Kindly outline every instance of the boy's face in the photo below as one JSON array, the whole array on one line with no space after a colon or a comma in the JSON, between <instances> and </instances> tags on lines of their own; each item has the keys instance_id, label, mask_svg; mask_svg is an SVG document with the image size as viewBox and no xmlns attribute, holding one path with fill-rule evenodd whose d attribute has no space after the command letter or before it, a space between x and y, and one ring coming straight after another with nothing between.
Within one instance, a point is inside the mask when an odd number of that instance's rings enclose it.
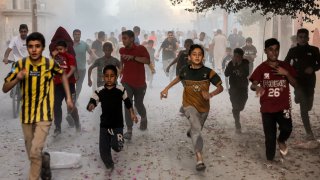
<instances>
[{"instance_id":1,"label":"boy's face","mask_svg":"<svg viewBox=\"0 0 320 180\"><path fill-rule=\"evenodd\" d=\"M115 74L113 70L110 69L106 70L106 71L104 75L104 79L106 86L114 86L116 83L117 76Z\"/></svg>"},{"instance_id":2,"label":"boy's face","mask_svg":"<svg viewBox=\"0 0 320 180\"><path fill-rule=\"evenodd\" d=\"M42 44L39 40L32 40L28 42L27 47L28 52L30 57L30 59L35 61L40 59L42 55L42 53L44 49L43 45Z\"/></svg>"},{"instance_id":3,"label":"boy's face","mask_svg":"<svg viewBox=\"0 0 320 180\"><path fill-rule=\"evenodd\" d=\"M247 46L251 46L252 44L252 42L247 41L246 44Z\"/></svg>"},{"instance_id":4,"label":"boy's face","mask_svg":"<svg viewBox=\"0 0 320 180\"><path fill-rule=\"evenodd\" d=\"M203 60L203 56L204 57L201 50L202 49L196 48L191 52L191 55L189 55L189 60L190 60L192 64L197 65L198 65L202 64Z\"/></svg>"},{"instance_id":5,"label":"boy's face","mask_svg":"<svg viewBox=\"0 0 320 180\"><path fill-rule=\"evenodd\" d=\"M278 60L279 52L280 48L279 45L273 45L268 47L264 50L266 55L267 55L267 59L271 61L275 61Z\"/></svg>"},{"instance_id":6,"label":"boy's face","mask_svg":"<svg viewBox=\"0 0 320 180\"><path fill-rule=\"evenodd\" d=\"M124 34L126 35L122 35L122 41L124 46L127 47L129 47L132 43L133 45L134 39L132 36L131 39L128 35Z\"/></svg>"},{"instance_id":7,"label":"boy's face","mask_svg":"<svg viewBox=\"0 0 320 180\"><path fill-rule=\"evenodd\" d=\"M60 53L65 53L67 50L67 48L62 46L56 46L56 50Z\"/></svg>"},{"instance_id":8,"label":"boy's face","mask_svg":"<svg viewBox=\"0 0 320 180\"><path fill-rule=\"evenodd\" d=\"M113 51L113 49L109 47L108 47L104 48L105 57L106 56L108 57L111 56L111 54Z\"/></svg>"},{"instance_id":9,"label":"boy's face","mask_svg":"<svg viewBox=\"0 0 320 180\"><path fill-rule=\"evenodd\" d=\"M239 54L235 53L233 56L232 60L235 62L237 62L237 63L242 61L243 58L244 57Z\"/></svg>"},{"instance_id":10,"label":"boy's face","mask_svg":"<svg viewBox=\"0 0 320 180\"><path fill-rule=\"evenodd\" d=\"M231 50L226 50L226 54L229 55L231 55L231 53L232 55Z\"/></svg>"},{"instance_id":11,"label":"boy's face","mask_svg":"<svg viewBox=\"0 0 320 180\"><path fill-rule=\"evenodd\" d=\"M154 44L155 43L149 43L148 42L147 47L152 48Z\"/></svg>"},{"instance_id":12,"label":"boy's face","mask_svg":"<svg viewBox=\"0 0 320 180\"><path fill-rule=\"evenodd\" d=\"M299 45L306 45L308 43L309 39L308 35L305 33L300 33L298 34L297 35L297 41Z\"/></svg>"},{"instance_id":13,"label":"boy's face","mask_svg":"<svg viewBox=\"0 0 320 180\"><path fill-rule=\"evenodd\" d=\"M184 45L185 49L190 49L190 48L192 44L190 43L185 43Z\"/></svg>"}]
</instances>

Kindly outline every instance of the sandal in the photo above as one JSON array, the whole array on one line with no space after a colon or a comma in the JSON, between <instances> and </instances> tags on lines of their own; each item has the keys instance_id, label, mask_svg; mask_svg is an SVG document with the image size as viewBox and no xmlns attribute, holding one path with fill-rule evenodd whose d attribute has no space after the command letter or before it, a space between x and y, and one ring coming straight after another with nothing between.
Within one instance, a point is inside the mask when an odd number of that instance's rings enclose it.
<instances>
[{"instance_id":1,"label":"sandal","mask_svg":"<svg viewBox=\"0 0 320 180\"><path fill-rule=\"evenodd\" d=\"M287 155L288 153L288 148L285 143L283 143L278 141L280 155L283 157Z\"/></svg>"},{"instance_id":2,"label":"sandal","mask_svg":"<svg viewBox=\"0 0 320 180\"><path fill-rule=\"evenodd\" d=\"M206 168L205 164L201 161L198 161L196 166L196 170L199 171L204 171Z\"/></svg>"}]
</instances>

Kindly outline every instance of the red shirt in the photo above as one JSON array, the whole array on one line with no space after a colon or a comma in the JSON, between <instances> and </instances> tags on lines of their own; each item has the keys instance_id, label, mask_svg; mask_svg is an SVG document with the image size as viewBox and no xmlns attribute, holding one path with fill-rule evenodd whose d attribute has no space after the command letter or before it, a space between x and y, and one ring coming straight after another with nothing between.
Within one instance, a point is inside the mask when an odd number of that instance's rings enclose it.
<instances>
[{"instance_id":1,"label":"red shirt","mask_svg":"<svg viewBox=\"0 0 320 180\"><path fill-rule=\"evenodd\" d=\"M260 102L261 106L260 111L263 113L270 113L282 111L287 109L289 110L291 106L291 102L289 82L285 76L277 75L274 73L274 69L268 65L266 61L265 61L256 68L250 78L250 82L256 81L265 89L265 93L260 97ZM291 75L291 76L296 77L296 72L291 65L287 63L282 61L277 61L279 62L279 66L287 70Z\"/></svg>"},{"instance_id":2,"label":"red shirt","mask_svg":"<svg viewBox=\"0 0 320 180\"><path fill-rule=\"evenodd\" d=\"M70 71L72 66L76 67L76 61L73 55L66 53L60 53L56 55L54 59L60 66L61 70L62 68L67 75ZM54 78L54 84L61 84L62 82L62 75L55 75ZM73 84L76 83L76 78L75 80L74 74L69 77L68 81Z\"/></svg>"},{"instance_id":3,"label":"red shirt","mask_svg":"<svg viewBox=\"0 0 320 180\"><path fill-rule=\"evenodd\" d=\"M122 73L123 75L121 82L126 83L135 88L143 87L146 86L145 77L145 71L144 64L136 61L134 60L126 60L121 57L121 61L123 65ZM145 47L140 45L134 45L129 49L124 47L119 50L120 55L130 55L138 57L144 57L150 59L149 53Z\"/></svg>"}]
</instances>

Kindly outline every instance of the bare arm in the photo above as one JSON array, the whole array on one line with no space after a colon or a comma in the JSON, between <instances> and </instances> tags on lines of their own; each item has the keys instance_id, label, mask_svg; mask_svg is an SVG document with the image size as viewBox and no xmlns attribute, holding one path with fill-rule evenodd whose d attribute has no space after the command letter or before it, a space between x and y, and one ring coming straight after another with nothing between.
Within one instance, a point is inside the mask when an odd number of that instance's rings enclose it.
<instances>
[{"instance_id":1,"label":"bare arm","mask_svg":"<svg viewBox=\"0 0 320 180\"><path fill-rule=\"evenodd\" d=\"M92 85L91 74L94 67L92 66L94 65L91 65L88 70L88 86L91 87Z\"/></svg>"},{"instance_id":2,"label":"bare arm","mask_svg":"<svg viewBox=\"0 0 320 180\"><path fill-rule=\"evenodd\" d=\"M217 95L223 91L223 87L221 83L220 85L216 86L216 89L210 93L209 92L210 98L211 98L216 95Z\"/></svg>"},{"instance_id":3,"label":"bare arm","mask_svg":"<svg viewBox=\"0 0 320 180\"><path fill-rule=\"evenodd\" d=\"M72 111L73 107L74 107L73 102L71 96L69 85L68 79L66 74L64 72L62 75L62 81L66 96L66 101L68 109Z\"/></svg>"},{"instance_id":4,"label":"bare arm","mask_svg":"<svg viewBox=\"0 0 320 180\"><path fill-rule=\"evenodd\" d=\"M161 91L160 95L160 99L165 98L167 98L168 92L168 90L179 82L180 82L180 80L179 76L175 76L177 77L172 81L170 82L168 86L167 85L163 91Z\"/></svg>"},{"instance_id":5,"label":"bare arm","mask_svg":"<svg viewBox=\"0 0 320 180\"><path fill-rule=\"evenodd\" d=\"M7 48L4 54L4 57L3 62L6 64L8 64L8 59L9 55L12 50L11 48Z\"/></svg>"},{"instance_id":6,"label":"bare arm","mask_svg":"<svg viewBox=\"0 0 320 180\"><path fill-rule=\"evenodd\" d=\"M70 66L70 70L68 74L67 73L67 78L69 78L73 75L76 70L76 67L74 66Z\"/></svg>"}]
</instances>

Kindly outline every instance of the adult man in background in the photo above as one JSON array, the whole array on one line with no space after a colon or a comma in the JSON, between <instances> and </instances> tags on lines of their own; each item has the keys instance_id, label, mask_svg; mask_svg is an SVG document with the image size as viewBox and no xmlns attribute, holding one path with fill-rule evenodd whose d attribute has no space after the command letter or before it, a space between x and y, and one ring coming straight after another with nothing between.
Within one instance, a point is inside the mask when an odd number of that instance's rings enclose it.
<instances>
[{"instance_id":1,"label":"adult man in background","mask_svg":"<svg viewBox=\"0 0 320 180\"><path fill-rule=\"evenodd\" d=\"M86 53L89 53L91 57L93 54L88 44L85 42L81 40L81 32L79 29L75 29L73 32L73 37L74 41L73 45L76 55L77 70L77 74L78 78L76 84L76 92L77 98L76 98L77 100L80 95L80 94L82 87L83 82L85 77L86 71Z\"/></svg>"},{"instance_id":2,"label":"adult man in background","mask_svg":"<svg viewBox=\"0 0 320 180\"><path fill-rule=\"evenodd\" d=\"M26 40L28 32L28 26L25 24L21 24L19 27L19 33L20 35L13 37L10 42L8 47L5 52L4 56L3 61L5 64L8 64L8 58L11 51L13 52L13 55L14 61L17 61L22 58L28 56L28 53L26 45Z\"/></svg>"},{"instance_id":3,"label":"adult man in background","mask_svg":"<svg viewBox=\"0 0 320 180\"><path fill-rule=\"evenodd\" d=\"M147 116L146 109L143 102L147 86L146 85L144 64L150 64L150 57L148 52L145 47L140 45L136 45L134 42L135 37L133 31L128 30L123 32L122 33L122 40L124 47L120 48L119 52L121 57L122 69L123 67L122 73L122 77L121 82L124 87L127 91L128 96L132 102L134 98L134 104L141 118L140 126L140 130L147 130ZM125 119L127 127L127 131L124 135L124 138L131 139L132 133L133 122L131 119L129 111L125 109Z\"/></svg>"}]
</instances>

